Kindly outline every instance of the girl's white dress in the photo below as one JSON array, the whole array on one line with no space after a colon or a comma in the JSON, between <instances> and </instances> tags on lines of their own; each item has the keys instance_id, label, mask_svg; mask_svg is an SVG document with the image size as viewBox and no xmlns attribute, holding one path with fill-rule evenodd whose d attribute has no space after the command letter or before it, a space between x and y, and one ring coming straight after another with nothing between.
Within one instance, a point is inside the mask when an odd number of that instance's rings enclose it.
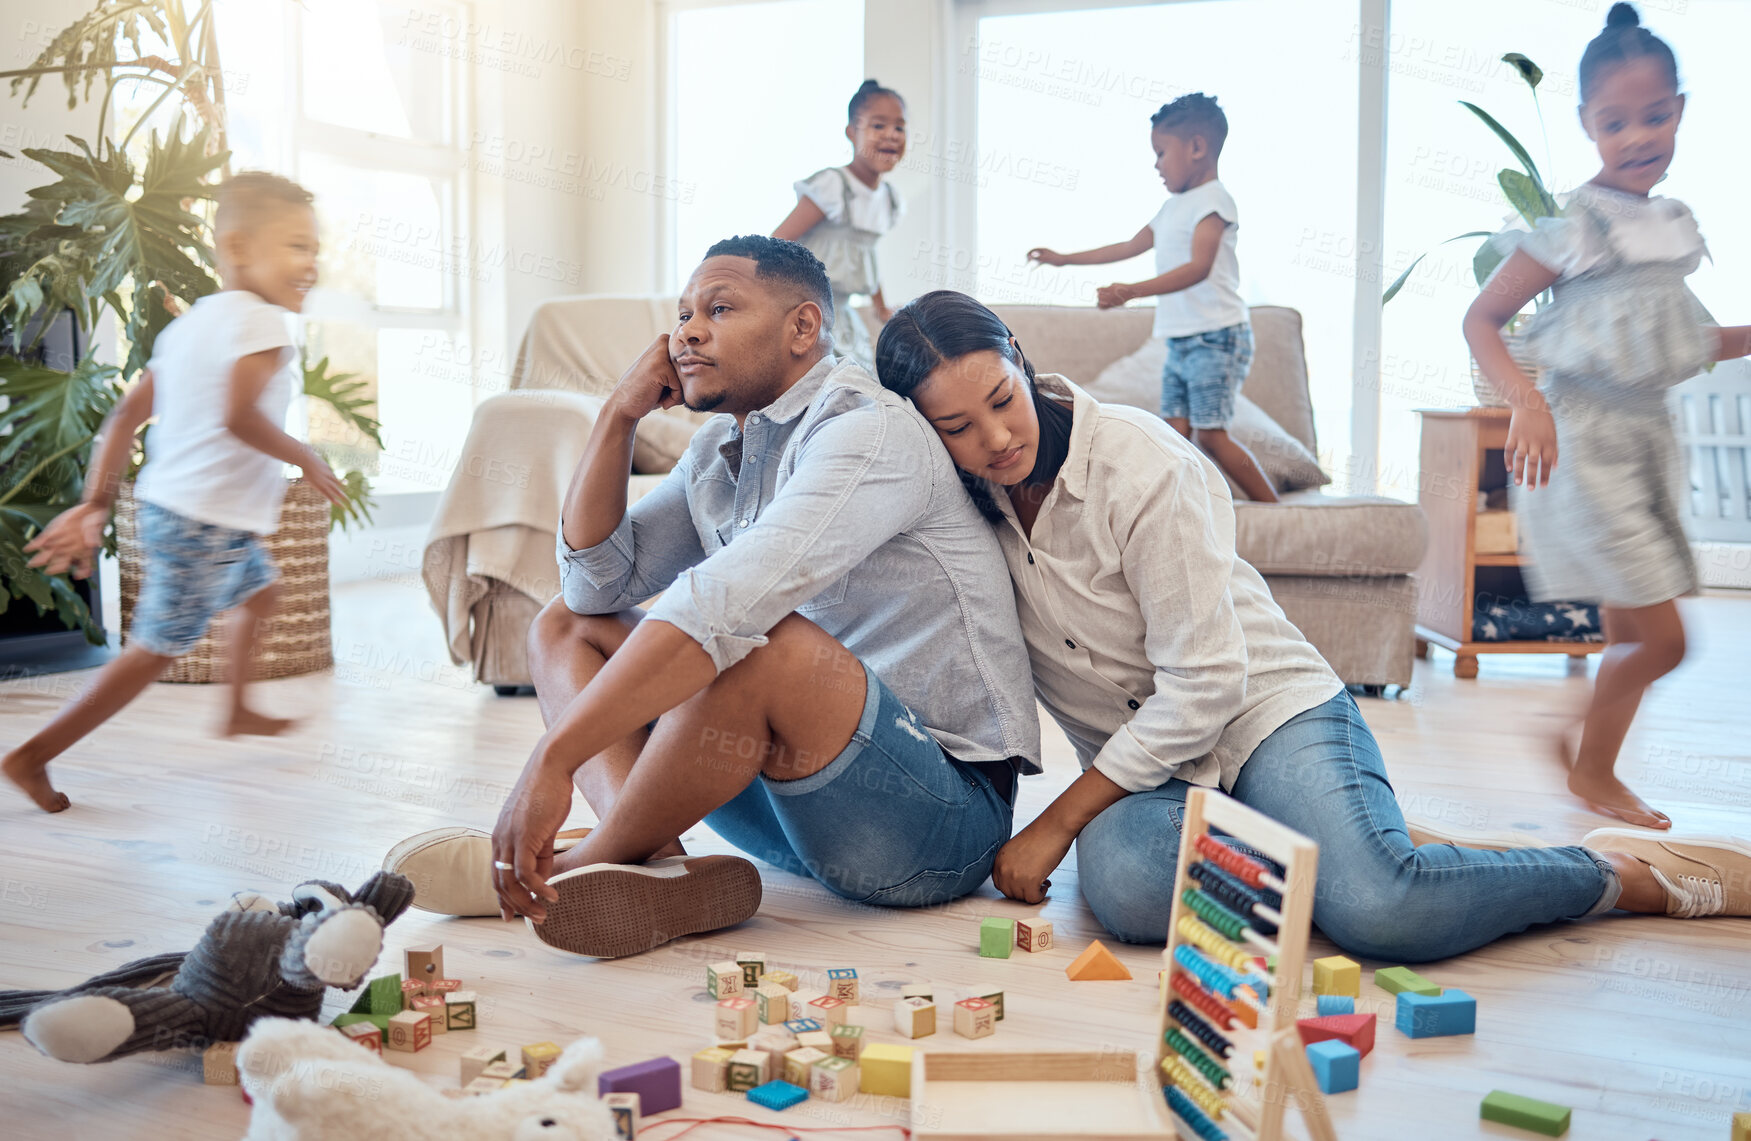
<instances>
[{"instance_id":1,"label":"girl's white dress","mask_svg":"<svg viewBox=\"0 0 1751 1141\"><path fill-rule=\"evenodd\" d=\"M1666 401L1668 388L1697 374L1714 357L1717 343L1711 319L1684 282L1707 251L1690 209L1672 198L1635 196L1588 184L1573 192L1561 217L1541 219L1533 231L1503 236L1558 275L1553 302L1534 318L1526 335L1527 353L1545 372L1542 388L1553 412L1558 438L1558 460L1547 487L1511 489L1530 565L1523 572L1534 600L1578 600L1625 608L1653 605L1694 591L1698 584L1696 567L1683 529L1678 496L1688 493Z\"/></svg>"},{"instance_id":2,"label":"girl's white dress","mask_svg":"<svg viewBox=\"0 0 1751 1141\"><path fill-rule=\"evenodd\" d=\"M853 296L871 296L881 287L876 244L904 215L904 204L892 183L884 180L871 189L841 166L824 169L793 185L799 198L809 198L826 216L798 240L824 262L831 284L836 313L833 328L834 350L840 357L851 356L874 372L874 347L866 326L851 312L850 301Z\"/></svg>"}]
</instances>

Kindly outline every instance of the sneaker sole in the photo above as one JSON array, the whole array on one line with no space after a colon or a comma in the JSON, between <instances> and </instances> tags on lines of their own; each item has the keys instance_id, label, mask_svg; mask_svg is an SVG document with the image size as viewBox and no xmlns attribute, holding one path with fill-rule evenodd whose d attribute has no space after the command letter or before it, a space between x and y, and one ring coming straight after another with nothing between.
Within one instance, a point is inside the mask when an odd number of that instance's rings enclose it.
<instances>
[{"instance_id":1,"label":"sneaker sole","mask_svg":"<svg viewBox=\"0 0 1751 1141\"><path fill-rule=\"evenodd\" d=\"M1420 846L1426 844L1449 844L1469 849L1504 851L1543 846L1543 842L1535 837L1518 833L1471 834L1453 832L1422 822L1407 818L1405 827L1414 844Z\"/></svg>"},{"instance_id":2,"label":"sneaker sole","mask_svg":"<svg viewBox=\"0 0 1751 1141\"><path fill-rule=\"evenodd\" d=\"M452 826L425 831L398 843L389 850L383 861L383 869L407 876L416 889L412 907L434 914L462 917L497 917L502 913L491 874L491 835L481 830L462 826ZM419 855L437 846L470 842L478 848L462 859L447 858L437 876L422 874L417 865ZM564 850L588 833L589 828L560 832L556 850ZM468 885L459 885L455 881L463 875L462 868L477 864L479 875L466 875ZM433 883L434 878L444 881L441 885Z\"/></svg>"},{"instance_id":3,"label":"sneaker sole","mask_svg":"<svg viewBox=\"0 0 1751 1141\"><path fill-rule=\"evenodd\" d=\"M1692 847L1722 851L1751 861L1751 842L1739 837L1724 835L1693 835L1634 828L1604 828L1592 831L1582 838L1581 845L1604 851L1619 851L1647 861L1649 855L1671 854L1682 855L1684 847Z\"/></svg>"},{"instance_id":4,"label":"sneaker sole","mask_svg":"<svg viewBox=\"0 0 1751 1141\"><path fill-rule=\"evenodd\" d=\"M678 864L655 868L606 864L592 865L560 874L547 881L559 894L558 900L546 904L547 918L540 925L528 919L529 927L542 942L568 952L600 958L618 958L645 952L679 937L714 930L742 922L757 912L764 893L758 871L751 862L732 855L687 856Z\"/></svg>"}]
</instances>

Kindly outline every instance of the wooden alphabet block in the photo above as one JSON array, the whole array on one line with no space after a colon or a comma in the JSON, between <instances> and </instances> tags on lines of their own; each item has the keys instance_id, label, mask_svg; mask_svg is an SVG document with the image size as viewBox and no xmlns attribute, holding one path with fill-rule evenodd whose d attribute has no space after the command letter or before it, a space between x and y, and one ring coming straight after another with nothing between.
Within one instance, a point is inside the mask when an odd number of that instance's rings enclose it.
<instances>
[{"instance_id":1,"label":"wooden alphabet block","mask_svg":"<svg viewBox=\"0 0 1751 1141\"><path fill-rule=\"evenodd\" d=\"M462 990L462 981L458 979L439 979L427 984L427 994L438 997L445 997L449 994Z\"/></svg>"},{"instance_id":2,"label":"wooden alphabet block","mask_svg":"<svg viewBox=\"0 0 1751 1141\"><path fill-rule=\"evenodd\" d=\"M820 1049L824 1054L833 1055L833 1041L829 1033L825 1031L812 1031L796 1035L799 1046Z\"/></svg>"},{"instance_id":3,"label":"wooden alphabet block","mask_svg":"<svg viewBox=\"0 0 1751 1141\"><path fill-rule=\"evenodd\" d=\"M403 1009L412 1009L412 999L428 995L426 980L414 978L404 978L401 984L403 996Z\"/></svg>"},{"instance_id":4,"label":"wooden alphabet block","mask_svg":"<svg viewBox=\"0 0 1751 1141\"><path fill-rule=\"evenodd\" d=\"M447 1029L452 1030L476 1029L478 1025L478 998L474 991L456 991L444 997L444 1006Z\"/></svg>"},{"instance_id":5,"label":"wooden alphabet block","mask_svg":"<svg viewBox=\"0 0 1751 1141\"><path fill-rule=\"evenodd\" d=\"M744 1092L770 1080L770 1055L764 1052L749 1049L736 1052L728 1062L726 1080L726 1089L731 1092Z\"/></svg>"},{"instance_id":6,"label":"wooden alphabet block","mask_svg":"<svg viewBox=\"0 0 1751 1141\"><path fill-rule=\"evenodd\" d=\"M932 984L925 983L903 984L901 991L901 999L920 998L926 1001L934 1002L934 988Z\"/></svg>"},{"instance_id":7,"label":"wooden alphabet block","mask_svg":"<svg viewBox=\"0 0 1751 1141\"><path fill-rule=\"evenodd\" d=\"M911 1095L911 1073L914 1047L883 1043L873 1043L865 1048L860 1064L860 1092L908 1099Z\"/></svg>"},{"instance_id":8,"label":"wooden alphabet block","mask_svg":"<svg viewBox=\"0 0 1751 1141\"><path fill-rule=\"evenodd\" d=\"M860 1083L860 1066L849 1059L835 1056L827 1058L814 1064L811 1068L809 1090L811 1095L830 1102L846 1101L857 1089Z\"/></svg>"},{"instance_id":9,"label":"wooden alphabet block","mask_svg":"<svg viewBox=\"0 0 1751 1141\"><path fill-rule=\"evenodd\" d=\"M957 1034L973 1039L991 1035L995 1029L995 1006L981 998L969 998L956 1003L954 1009L954 1029Z\"/></svg>"},{"instance_id":10,"label":"wooden alphabet block","mask_svg":"<svg viewBox=\"0 0 1751 1141\"><path fill-rule=\"evenodd\" d=\"M995 1018L998 1022L1005 1018L1005 1008L1003 991L998 990L982 993L977 996L992 1004L995 1009Z\"/></svg>"},{"instance_id":11,"label":"wooden alphabet block","mask_svg":"<svg viewBox=\"0 0 1751 1141\"><path fill-rule=\"evenodd\" d=\"M828 994L838 999L847 1005L857 1005L860 1001L858 974L854 968L828 969Z\"/></svg>"},{"instance_id":12,"label":"wooden alphabet block","mask_svg":"<svg viewBox=\"0 0 1751 1141\"><path fill-rule=\"evenodd\" d=\"M755 1033L758 1027L758 1012L756 1000L745 997L735 997L719 1001L716 1007L715 1034L721 1039L745 1039Z\"/></svg>"},{"instance_id":13,"label":"wooden alphabet block","mask_svg":"<svg viewBox=\"0 0 1751 1141\"><path fill-rule=\"evenodd\" d=\"M761 1024L770 1025L783 1023L788 1020L790 992L781 986L763 983L753 990L756 1001L758 1020Z\"/></svg>"},{"instance_id":14,"label":"wooden alphabet block","mask_svg":"<svg viewBox=\"0 0 1751 1141\"><path fill-rule=\"evenodd\" d=\"M810 1018L793 1018L784 1023L785 1028L792 1033L798 1035L805 1033L823 1030L823 1025L817 1020Z\"/></svg>"},{"instance_id":15,"label":"wooden alphabet block","mask_svg":"<svg viewBox=\"0 0 1751 1141\"><path fill-rule=\"evenodd\" d=\"M446 1004L443 998L429 995L422 995L413 999L410 1010L428 1016L431 1020L431 1034L444 1034L447 1029Z\"/></svg>"},{"instance_id":16,"label":"wooden alphabet block","mask_svg":"<svg viewBox=\"0 0 1751 1141\"><path fill-rule=\"evenodd\" d=\"M460 1060L460 1084L465 1087L475 1079L481 1077L488 1066L505 1061L508 1052L504 1047L479 1046L462 1053Z\"/></svg>"},{"instance_id":17,"label":"wooden alphabet block","mask_svg":"<svg viewBox=\"0 0 1751 1141\"><path fill-rule=\"evenodd\" d=\"M525 1072L522 1076L532 1080L542 1077L562 1052L561 1047L549 1040L533 1044L526 1045L520 1050Z\"/></svg>"},{"instance_id":18,"label":"wooden alphabet block","mask_svg":"<svg viewBox=\"0 0 1751 1141\"><path fill-rule=\"evenodd\" d=\"M768 971L761 977L764 983L781 986L791 992L796 992L800 984L798 977L791 972L779 970L780 971Z\"/></svg>"},{"instance_id":19,"label":"wooden alphabet block","mask_svg":"<svg viewBox=\"0 0 1751 1141\"><path fill-rule=\"evenodd\" d=\"M405 953L405 977L414 980L429 984L448 977L444 969L444 953L442 944L432 944L408 949Z\"/></svg>"},{"instance_id":20,"label":"wooden alphabet block","mask_svg":"<svg viewBox=\"0 0 1751 1141\"><path fill-rule=\"evenodd\" d=\"M858 1061L864 1048L864 1030L863 1026L847 1025L839 1025L829 1032L833 1043L833 1052L836 1056Z\"/></svg>"},{"instance_id":21,"label":"wooden alphabet block","mask_svg":"<svg viewBox=\"0 0 1751 1141\"><path fill-rule=\"evenodd\" d=\"M471 1096L495 1093L506 1087L506 1081L480 1076L462 1085L462 1091Z\"/></svg>"},{"instance_id":22,"label":"wooden alphabet block","mask_svg":"<svg viewBox=\"0 0 1751 1141\"><path fill-rule=\"evenodd\" d=\"M896 1030L905 1037L913 1039L934 1034L936 1029L936 1006L931 1000L918 997L905 997L896 1002L893 1009Z\"/></svg>"},{"instance_id":23,"label":"wooden alphabet block","mask_svg":"<svg viewBox=\"0 0 1751 1141\"><path fill-rule=\"evenodd\" d=\"M1344 956L1331 956L1313 960L1313 994L1344 995L1359 998L1360 982L1360 965Z\"/></svg>"},{"instance_id":24,"label":"wooden alphabet block","mask_svg":"<svg viewBox=\"0 0 1751 1141\"><path fill-rule=\"evenodd\" d=\"M608 1109L614 1120L615 1138L619 1141L635 1141L638 1132L640 1120L640 1095L636 1092L610 1092L600 1099L603 1105Z\"/></svg>"},{"instance_id":25,"label":"wooden alphabet block","mask_svg":"<svg viewBox=\"0 0 1751 1141\"><path fill-rule=\"evenodd\" d=\"M692 1055L691 1082L693 1088L709 1092L724 1092L727 1087L727 1073L734 1051L722 1048L708 1048Z\"/></svg>"},{"instance_id":26,"label":"wooden alphabet block","mask_svg":"<svg viewBox=\"0 0 1751 1141\"><path fill-rule=\"evenodd\" d=\"M787 1053L784 1058L783 1075L784 1080L800 1087L808 1088L810 1080L810 1071L813 1065L831 1056L817 1049L806 1047L800 1047Z\"/></svg>"},{"instance_id":27,"label":"wooden alphabet block","mask_svg":"<svg viewBox=\"0 0 1751 1141\"><path fill-rule=\"evenodd\" d=\"M715 998L720 1000L741 995L744 985L744 975L741 967L733 961L726 960L711 964L707 968L707 991Z\"/></svg>"},{"instance_id":28,"label":"wooden alphabet block","mask_svg":"<svg viewBox=\"0 0 1751 1141\"><path fill-rule=\"evenodd\" d=\"M389 1017L385 1045L391 1050L414 1053L430 1045L432 1037L432 1019L428 1014L417 1011L404 1011Z\"/></svg>"},{"instance_id":29,"label":"wooden alphabet block","mask_svg":"<svg viewBox=\"0 0 1751 1141\"><path fill-rule=\"evenodd\" d=\"M1053 946L1053 926L1051 922L1036 920L1031 921L1017 920L1016 925L1016 944L1025 952L1036 953L1049 949Z\"/></svg>"},{"instance_id":30,"label":"wooden alphabet block","mask_svg":"<svg viewBox=\"0 0 1751 1141\"><path fill-rule=\"evenodd\" d=\"M807 1016L820 1022L825 1027L829 1028L844 1023L846 1002L831 995L824 995L808 1002L804 1010Z\"/></svg>"},{"instance_id":31,"label":"wooden alphabet block","mask_svg":"<svg viewBox=\"0 0 1751 1141\"><path fill-rule=\"evenodd\" d=\"M980 919L979 952L981 957L1010 958L1014 946L1016 934L1016 920L988 917Z\"/></svg>"},{"instance_id":32,"label":"wooden alphabet block","mask_svg":"<svg viewBox=\"0 0 1751 1141\"><path fill-rule=\"evenodd\" d=\"M515 1062L510 1061L507 1054L507 1059L489 1064L481 1073L481 1077L497 1080L502 1083L507 1081L525 1078L527 1073L526 1066L519 1061Z\"/></svg>"},{"instance_id":33,"label":"wooden alphabet block","mask_svg":"<svg viewBox=\"0 0 1751 1141\"><path fill-rule=\"evenodd\" d=\"M215 1042L205 1049L202 1055L203 1083L209 1085L239 1085L239 1076L236 1064L237 1042Z\"/></svg>"},{"instance_id":34,"label":"wooden alphabet block","mask_svg":"<svg viewBox=\"0 0 1751 1141\"><path fill-rule=\"evenodd\" d=\"M376 1026L368 1022L359 1022L337 1027L338 1031L350 1040L381 1055L383 1034Z\"/></svg>"},{"instance_id":35,"label":"wooden alphabet block","mask_svg":"<svg viewBox=\"0 0 1751 1141\"><path fill-rule=\"evenodd\" d=\"M1736 1112L1732 1119L1732 1128L1731 1141L1751 1141L1751 1111L1746 1112Z\"/></svg>"},{"instance_id":36,"label":"wooden alphabet block","mask_svg":"<svg viewBox=\"0 0 1751 1141\"><path fill-rule=\"evenodd\" d=\"M742 972L744 990L751 990L758 986L762 977L766 972L766 955L761 952L738 952L734 960Z\"/></svg>"}]
</instances>

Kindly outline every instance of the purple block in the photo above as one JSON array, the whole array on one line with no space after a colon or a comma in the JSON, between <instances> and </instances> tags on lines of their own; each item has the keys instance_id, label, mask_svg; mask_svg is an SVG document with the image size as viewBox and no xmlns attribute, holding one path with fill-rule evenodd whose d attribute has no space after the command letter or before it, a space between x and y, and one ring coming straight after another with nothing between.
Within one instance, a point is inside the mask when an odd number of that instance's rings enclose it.
<instances>
[{"instance_id":1,"label":"purple block","mask_svg":"<svg viewBox=\"0 0 1751 1141\"><path fill-rule=\"evenodd\" d=\"M615 1092L634 1092L640 1094L640 1116L649 1116L679 1107L682 1103L682 1074L680 1064L671 1058L662 1057L601 1073L598 1078L598 1097Z\"/></svg>"}]
</instances>

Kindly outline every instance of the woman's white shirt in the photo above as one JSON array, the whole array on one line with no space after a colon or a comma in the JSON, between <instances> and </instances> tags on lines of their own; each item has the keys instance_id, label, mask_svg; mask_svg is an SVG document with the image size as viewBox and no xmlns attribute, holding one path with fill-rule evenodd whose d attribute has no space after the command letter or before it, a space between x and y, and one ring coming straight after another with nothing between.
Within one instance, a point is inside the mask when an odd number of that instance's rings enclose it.
<instances>
[{"instance_id":1,"label":"woman's white shirt","mask_svg":"<svg viewBox=\"0 0 1751 1141\"><path fill-rule=\"evenodd\" d=\"M1038 697L1070 739L1084 768L1093 767L1131 793L1154 788L1173 778L1228 790L1253 749L1287 720L1336 696L1343 684L1277 606L1259 572L1235 554L1234 512L1229 490L1212 462L1162 419L1137 408L1101 404L1062 377L1043 373L1037 380L1044 394L1073 401L1074 423L1067 457L1041 507L1030 539L1003 494L996 497L1006 516L997 533L1013 579Z\"/></svg>"}]
</instances>

